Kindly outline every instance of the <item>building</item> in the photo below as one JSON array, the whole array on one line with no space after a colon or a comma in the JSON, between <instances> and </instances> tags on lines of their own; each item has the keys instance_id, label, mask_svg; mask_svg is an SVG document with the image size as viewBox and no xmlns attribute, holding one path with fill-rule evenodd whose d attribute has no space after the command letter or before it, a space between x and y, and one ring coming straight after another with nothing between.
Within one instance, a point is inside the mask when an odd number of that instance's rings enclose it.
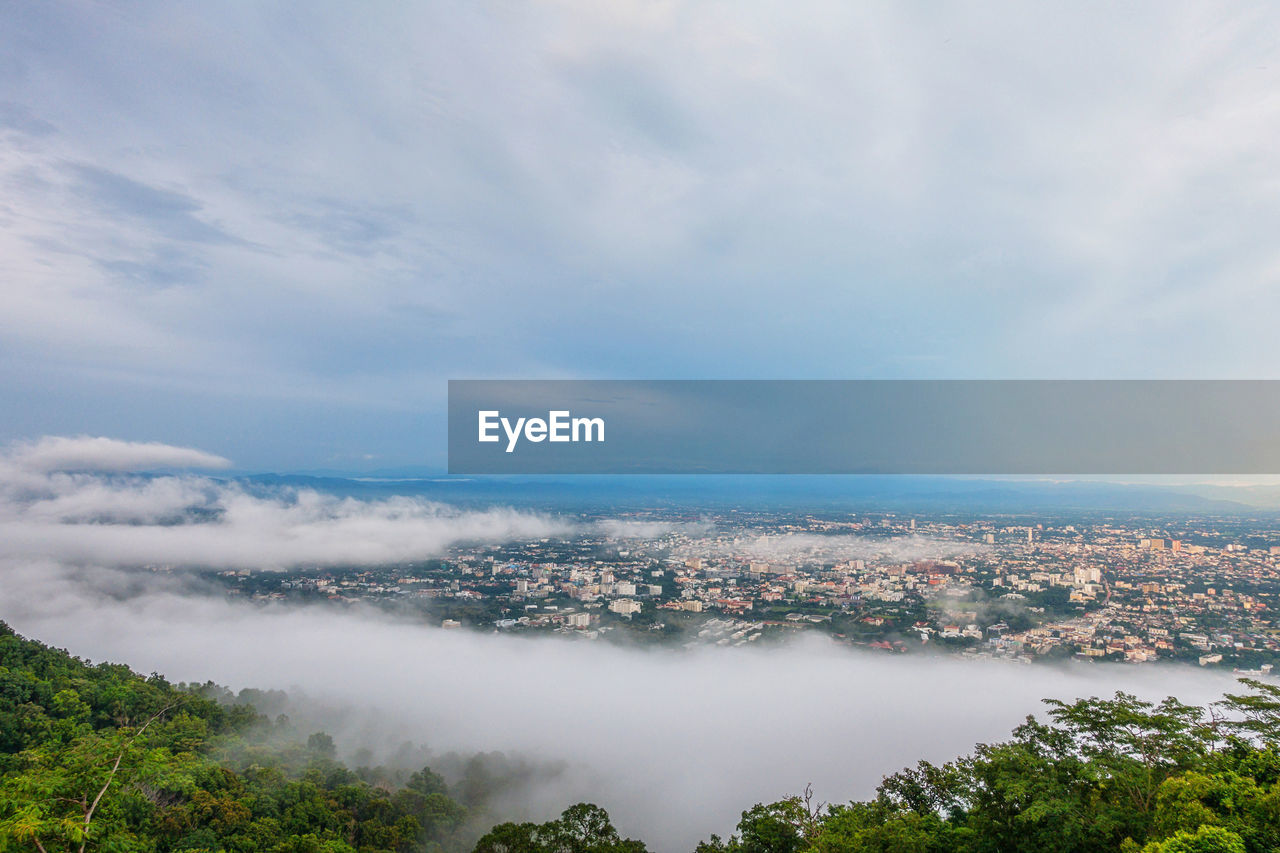
<instances>
[{"instance_id":1,"label":"building","mask_svg":"<svg viewBox=\"0 0 1280 853\"><path fill-rule=\"evenodd\" d=\"M642 605L638 602L630 599L623 598L612 601L607 608L612 612L625 616L630 616L641 611Z\"/></svg>"}]
</instances>

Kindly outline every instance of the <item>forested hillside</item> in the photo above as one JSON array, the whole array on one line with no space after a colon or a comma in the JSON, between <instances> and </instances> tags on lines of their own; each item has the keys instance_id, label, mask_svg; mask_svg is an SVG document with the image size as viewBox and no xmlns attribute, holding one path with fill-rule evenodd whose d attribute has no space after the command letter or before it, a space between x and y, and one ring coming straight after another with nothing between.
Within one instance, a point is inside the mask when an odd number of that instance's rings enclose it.
<instances>
[{"instance_id":1,"label":"forested hillside","mask_svg":"<svg viewBox=\"0 0 1280 853\"><path fill-rule=\"evenodd\" d=\"M334 758L334 743L325 733L297 734L286 719L269 720L247 705L213 700L226 692L172 685L159 676L142 677L122 665L88 663L24 638L0 623L0 851L279 851L285 853L368 851L477 851L481 853L644 853L644 843L621 837L602 808L578 803L549 823L499 823L476 840L483 803L426 768L407 774L384 768L350 770ZM977 746L972 755L943 765L924 763L886 778L871 801L829 806L806 794L744 811L733 837L702 842L696 853L949 853L953 851L1122 851L1126 853L1259 853L1280 850L1280 687L1248 680L1245 692L1206 710L1169 699L1154 705L1131 696L1050 703L1046 720L1028 719L1007 742Z\"/></svg>"},{"instance_id":2,"label":"forested hillside","mask_svg":"<svg viewBox=\"0 0 1280 853\"><path fill-rule=\"evenodd\" d=\"M352 771L333 759L333 741L322 732L291 739L287 720L268 721L248 706L221 704L155 676L144 678L119 665L93 665L19 636L0 623L0 850L49 851L278 851L285 853L368 851L463 850L471 846L462 829L468 814L439 776L425 768L401 780L381 768Z\"/></svg>"}]
</instances>

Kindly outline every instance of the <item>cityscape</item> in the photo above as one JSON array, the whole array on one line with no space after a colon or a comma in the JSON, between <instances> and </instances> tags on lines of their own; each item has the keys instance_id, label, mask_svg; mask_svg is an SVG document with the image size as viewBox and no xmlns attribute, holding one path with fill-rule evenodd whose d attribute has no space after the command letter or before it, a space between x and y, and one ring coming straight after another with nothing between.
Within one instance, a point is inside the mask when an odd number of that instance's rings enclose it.
<instances>
[{"instance_id":1,"label":"cityscape","mask_svg":"<svg viewBox=\"0 0 1280 853\"><path fill-rule=\"evenodd\" d=\"M447 629L524 633L547 632L588 640L741 646L775 641L803 632L821 631L839 644L896 654L940 653L968 658L996 658L1025 664L1072 659L1139 664L1175 660L1257 676L1268 675L1280 655L1280 533L1274 520L1179 517L1041 519L930 517L892 513L681 512L642 512L621 520L599 521L578 536L494 545L454 546L448 558L377 567L295 569L287 572L222 571L217 576L227 595L263 601L317 601L376 605L406 611Z\"/></svg>"}]
</instances>

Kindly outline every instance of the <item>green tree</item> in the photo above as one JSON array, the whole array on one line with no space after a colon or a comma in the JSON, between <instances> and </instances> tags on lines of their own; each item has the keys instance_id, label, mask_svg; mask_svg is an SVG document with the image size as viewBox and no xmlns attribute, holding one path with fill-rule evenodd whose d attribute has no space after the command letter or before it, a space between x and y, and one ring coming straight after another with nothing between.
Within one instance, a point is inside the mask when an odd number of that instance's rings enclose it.
<instances>
[{"instance_id":1,"label":"green tree","mask_svg":"<svg viewBox=\"0 0 1280 853\"><path fill-rule=\"evenodd\" d=\"M1163 841L1151 843L1142 848L1142 853L1247 853L1245 845L1240 836L1229 830L1213 826L1203 826L1193 832L1180 832L1173 837Z\"/></svg>"},{"instance_id":2,"label":"green tree","mask_svg":"<svg viewBox=\"0 0 1280 853\"><path fill-rule=\"evenodd\" d=\"M506 823L495 826L477 842L473 853L645 853L646 848L642 842L621 837L612 824L606 810L592 804L580 803L566 809L558 819L541 824L525 823Z\"/></svg>"},{"instance_id":3,"label":"green tree","mask_svg":"<svg viewBox=\"0 0 1280 853\"><path fill-rule=\"evenodd\" d=\"M123 727L106 733L89 732L64 745L56 741L24 751L20 757L21 772L8 774L0 785L0 798L5 804L0 819L0 831L41 851L67 850L84 851L91 838L101 845L110 839L120 843L133 837L120 816L120 803L106 796L114 785L117 789L161 774L169 756L167 749L149 749L139 740L159 714L134 731Z\"/></svg>"}]
</instances>

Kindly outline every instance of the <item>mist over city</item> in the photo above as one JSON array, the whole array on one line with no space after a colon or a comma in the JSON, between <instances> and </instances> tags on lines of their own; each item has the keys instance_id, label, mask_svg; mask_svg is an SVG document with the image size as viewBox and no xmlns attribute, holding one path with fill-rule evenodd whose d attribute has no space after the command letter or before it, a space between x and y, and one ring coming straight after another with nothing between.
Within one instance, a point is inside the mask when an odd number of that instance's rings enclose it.
<instances>
[{"instance_id":1,"label":"mist over city","mask_svg":"<svg viewBox=\"0 0 1280 853\"><path fill-rule=\"evenodd\" d=\"M622 833L642 836L657 849L689 849L712 834L730 835L743 804L781 799L809 786L824 803L871 797L881 778L921 760L943 761L1005 734L1029 714L1044 715L1043 699L1109 696L1119 689L1146 698L1210 704L1239 686L1221 651L1259 676L1280 651L1262 630L1251 658L1208 630L1195 649L1196 624L1149 618L1140 629L1121 601L1134 580L1167 575L1178 567L1141 532L1188 519L1080 509L1015 518L948 511L909 515L795 506L768 510L682 503L618 518L553 508L540 512L493 505L462 508L416 496L355 497L216 474L227 462L197 449L105 439L48 438L8 448L0 520L0 592L11 628L85 657L118 661L183 682L218 684L232 700L239 691L285 691L274 711L334 738L339 758L364 765L463 762L462 756L499 754L522 769L488 807L490 819L548 820L566 803L589 800L607 808ZM1213 525L1280 538L1280 519L1247 519L1255 510L1243 506ZM1115 534L1128 523L1135 532L1114 548L1061 537L1092 524ZM1251 549L1223 541L1215 548L1249 566ZM207 466L213 473L146 473L177 464ZM981 580L986 566L1021 565L1025 580L1010 572ZM1261 581L1249 601L1272 601L1280 588ZM1154 590L1138 582L1135 611L1149 610ZM1206 546L1187 543L1194 565L1209 566Z\"/></svg>"}]
</instances>

